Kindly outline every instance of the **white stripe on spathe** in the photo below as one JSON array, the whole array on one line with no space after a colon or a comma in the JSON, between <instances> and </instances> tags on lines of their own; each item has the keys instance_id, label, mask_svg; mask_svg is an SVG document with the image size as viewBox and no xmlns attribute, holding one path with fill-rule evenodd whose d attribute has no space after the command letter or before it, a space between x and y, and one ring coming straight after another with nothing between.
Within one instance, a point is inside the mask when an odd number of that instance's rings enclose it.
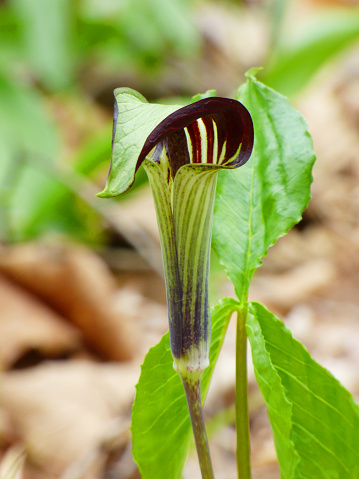
<instances>
[{"instance_id":1,"label":"white stripe on spathe","mask_svg":"<svg viewBox=\"0 0 359 479\"><path fill-rule=\"evenodd\" d=\"M197 120L197 123L200 135L201 140L200 147L200 153L201 163L207 163L207 135L207 129L202 119L201 118Z\"/></svg>"}]
</instances>

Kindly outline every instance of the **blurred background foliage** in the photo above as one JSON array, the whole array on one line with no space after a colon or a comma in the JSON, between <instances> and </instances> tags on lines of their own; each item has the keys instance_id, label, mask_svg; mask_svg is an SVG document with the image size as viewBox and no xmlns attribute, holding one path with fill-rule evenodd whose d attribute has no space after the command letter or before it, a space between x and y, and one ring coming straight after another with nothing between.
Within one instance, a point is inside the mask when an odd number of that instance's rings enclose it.
<instances>
[{"instance_id":1,"label":"blurred background foliage","mask_svg":"<svg viewBox=\"0 0 359 479\"><path fill-rule=\"evenodd\" d=\"M278 0L240 2L236 1L211 2L202 0L1 0L0 9L0 240L5 243L23 241L54 233L74 237L94 245L103 244L111 240L111 228L105 228L103 205L93 194L103 186L110 159L113 88L120 86L128 86L139 90L150 100L186 102L193 94L215 87L220 95L231 96L244 79L243 74L250 67L263 65L262 79L279 91L294 98L308 85L320 68L359 39L359 10L353 2L302 2ZM302 13L294 27L291 16L299 7ZM147 181L140 172L137 184Z\"/></svg>"}]
</instances>

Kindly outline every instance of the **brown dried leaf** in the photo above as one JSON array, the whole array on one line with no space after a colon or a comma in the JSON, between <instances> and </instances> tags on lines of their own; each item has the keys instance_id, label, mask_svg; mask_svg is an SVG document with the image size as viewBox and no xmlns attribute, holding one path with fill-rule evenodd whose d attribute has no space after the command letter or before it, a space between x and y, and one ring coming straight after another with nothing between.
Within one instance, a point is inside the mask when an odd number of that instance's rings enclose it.
<instances>
[{"instance_id":1,"label":"brown dried leaf","mask_svg":"<svg viewBox=\"0 0 359 479\"><path fill-rule=\"evenodd\" d=\"M332 262L322 259L314 259L314 260L306 262L280 275L258 275L254 280L251 286L250 297L265 304L271 309L278 311L289 311L293 305L306 300L312 295L330 286L337 275L336 269Z\"/></svg>"},{"instance_id":2,"label":"brown dried leaf","mask_svg":"<svg viewBox=\"0 0 359 479\"><path fill-rule=\"evenodd\" d=\"M79 348L80 343L78 334L75 328L68 324L55 312L24 290L0 275L0 302L1 306L0 315L0 364L2 368L7 369L28 351L35 350L47 356L53 357L73 351Z\"/></svg>"},{"instance_id":3,"label":"brown dried leaf","mask_svg":"<svg viewBox=\"0 0 359 479\"><path fill-rule=\"evenodd\" d=\"M2 380L2 404L9 416L13 427L22 439L29 461L42 470L46 477L58 477L69 465L98 450L103 450L105 442L112 433L114 419L122 416L127 417L135 394L135 386L139 373L139 366L127 364L99 364L79 361L44 364L35 368L3 374ZM122 445L131 438L128 429L126 435L121 437Z\"/></svg>"},{"instance_id":4,"label":"brown dried leaf","mask_svg":"<svg viewBox=\"0 0 359 479\"><path fill-rule=\"evenodd\" d=\"M132 319L115 310L114 305L115 283L104 262L90 250L76 245L42 244L34 243L5 248L0 251L0 271L45 301L75 324L82 332L85 339L91 347L106 358L114 360L124 360L134 357L137 351L137 340Z\"/></svg>"}]
</instances>

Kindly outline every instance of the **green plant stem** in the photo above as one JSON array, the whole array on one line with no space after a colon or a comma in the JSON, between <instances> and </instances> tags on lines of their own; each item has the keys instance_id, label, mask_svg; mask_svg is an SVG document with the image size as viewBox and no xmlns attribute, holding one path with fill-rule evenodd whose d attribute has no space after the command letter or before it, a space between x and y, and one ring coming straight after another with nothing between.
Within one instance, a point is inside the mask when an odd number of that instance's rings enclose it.
<instances>
[{"instance_id":1,"label":"green plant stem","mask_svg":"<svg viewBox=\"0 0 359 479\"><path fill-rule=\"evenodd\" d=\"M246 332L247 306L243 306L238 312L237 319L236 346L236 396L235 400L236 420L237 448L237 467L239 479L251 479L250 460L249 416L248 411L248 397L247 374L247 336Z\"/></svg>"},{"instance_id":2,"label":"green plant stem","mask_svg":"<svg viewBox=\"0 0 359 479\"><path fill-rule=\"evenodd\" d=\"M214 479L214 475L205 427L201 397L201 384L200 380L191 381L189 378L182 378L187 400L196 446L202 477L202 479Z\"/></svg>"}]
</instances>

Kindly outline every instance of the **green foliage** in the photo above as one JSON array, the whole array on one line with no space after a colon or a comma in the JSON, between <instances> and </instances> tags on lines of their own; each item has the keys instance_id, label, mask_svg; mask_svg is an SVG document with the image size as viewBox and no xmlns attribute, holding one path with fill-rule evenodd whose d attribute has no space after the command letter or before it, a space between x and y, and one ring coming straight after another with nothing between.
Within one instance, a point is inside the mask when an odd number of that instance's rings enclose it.
<instances>
[{"instance_id":1,"label":"green foliage","mask_svg":"<svg viewBox=\"0 0 359 479\"><path fill-rule=\"evenodd\" d=\"M21 47L28 65L43 83L47 87L51 89L59 89L69 85L73 74L74 61L72 47L74 9L71 0L38 0L34 1L22 0L12 0L21 26Z\"/></svg>"},{"instance_id":2,"label":"green foliage","mask_svg":"<svg viewBox=\"0 0 359 479\"><path fill-rule=\"evenodd\" d=\"M319 15L306 26L299 37L294 40L283 38L273 55L273 60L261 77L265 83L284 94L290 96L299 92L312 78L325 63L334 58L359 38L359 9L345 9Z\"/></svg>"},{"instance_id":3,"label":"green foliage","mask_svg":"<svg viewBox=\"0 0 359 479\"><path fill-rule=\"evenodd\" d=\"M242 302L246 300L251 277L270 246L300 220L302 212L308 203L310 196L311 171L314 160L312 141L307 131L307 126L301 115L291 107L287 99L262 84L249 74L248 82L239 89L237 97L249 110L253 118L255 137L254 149L250 159L244 166L234 171L223 171L219 173L214 214L213 243L214 248L235 287L237 296Z\"/></svg>"},{"instance_id":4,"label":"green foliage","mask_svg":"<svg viewBox=\"0 0 359 479\"><path fill-rule=\"evenodd\" d=\"M217 94L216 90L208 90L203 94L197 94L192 97L191 102L192 103L196 102L203 99L211 97L215 97Z\"/></svg>"},{"instance_id":5,"label":"green foliage","mask_svg":"<svg viewBox=\"0 0 359 479\"><path fill-rule=\"evenodd\" d=\"M171 47L180 55L188 55L188 51L192 49L193 54L199 46L199 36L192 18L190 14L189 2L181 0L153 0L149 3L142 0L133 0L128 3L124 10L121 25L128 39L132 42L135 47L148 54L150 59L154 62L159 61L159 54L163 53L166 48ZM140 30L141 35L137 34Z\"/></svg>"},{"instance_id":6,"label":"green foliage","mask_svg":"<svg viewBox=\"0 0 359 479\"><path fill-rule=\"evenodd\" d=\"M28 159L30 155L36 157L43 155L53 157L58 150L58 136L54 125L47 117L45 106L39 94L35 91L17 82L12 81L9 77L0 71L0 189L1 193L0 202L1 217L0 222L0 236L14 237L14 231L23 228L28 219L32 216L37 194L41 181L36 171L28 165Z\"/></svg>"},{"instance_id":7,"label":"green foliage","mask_svg":"<svg viewBox=\"0 0 359 479\"><path fill-rule=\"evenodd\" d=\"M20 150L35 153L55 152L58 146L58 138L53 122L49 122L46 112L45 106L39 93L18 82L13 81L9 75L3 74L0 70L0 140L2 144L6 143L8 151L14 154ZM3 161L0 166L4 166Z\"/></svg>"},{"instance_id":8,"label":"green foliage","mask_svg":"<svg viewBox=\"0 0 359 479\"><path fill-rule=\"evenodd\" d=\"M235 287L238 298L245 303L251 277L269 247L298 221L309 199L310 174L314 159L311 140L302 117L292 108L287 100L250 76L248 83L240 89L238 97L252 113L256 136L254 152L250 161L234 175L222 174L218 184L213 243L218 255ZM260 305L252 303L248 320L248 331L257 378L266 402L274 434L282 477L286 479L358 477L358 452L356 446L359 439L359 410L348 392L326 371L313 361L303 347L291 337L280 321Z\"/></svg>"},{"instance_id":9,"label":"green foliage","mask_svg":"<svg viewBox=\"0 0 359 479\"><path fill-rule=\"evenodd\" d=\"M180 378L173 368L173 358L171 354L168 334L166 334L156 346L150 349L143 364L132 415L133 452L135 460L138 465L143 479L166 479L170 478L177 479L182 478L182 470L188 451L192 435L185 394ZM238 303L232 299L223 299L216 307L212 308L212 331L210 355L210 365L204 373L202 384L203 398L206 394L214 367L220 351L230 318Z\"/></svg>"},{"instance_id":10,"label":"green foliage","mask_svg":"<svg viewBox=\"0 0 359 479\"><path fill-rule=\"evenodd\" d=\"M321 479L354 479L359 477L359 408L348 391L326 370L315 362L301 344L295 340L280 320L258 303L251 303L247 323L248 336L251 344L252 354L257 380L266 402L273 432L282 477L286 479L312 478Z\"/></svg>"},{"instance_id":11,"label":"green foliage","mask_svg":"<svg viewBox=\"0 0 359 479\"><path fill-rule=\"evenodd\" d=\"M141 72L156 72L164 66L164 60L169 54L179 57L186 57L198 54L201 40L192 18L190 2L179 0L155 0L150 2L142 0L126 0L122 2L107 1L103 2L96 2L92 0L86 0L82 5L79 14L79 20L80 36L79 49L82 54L92 52L99 62L111 69L125 68L130 71Z\"/></svg>"},{"instance_id":12,"label":"green foliage","mask_svg":"<svg viewBox=\"0 0 359 479\"><path fill-rule=\"evenodd\" d=\"M314 160L311 140L304 119L290 105L287 99L256 80L253 72L249 72L247 83L239 89L238 98L252 113L255 131L255 145L252 157L247 164L237 170L221 172L218 183L214 220L213 245L233 284L240 303L233 300L229 309L223 311L222 321L224 326L232 311L245 308L251 277L270 247L298 221L310 197L311 171ZM290 334L276 317L259 304L250 303L247 327L257 379L268 408L282 477L286 479L308 479L314 477L329 479L359 477L357 444L359 439L359 409L350 394L324 369L315 362L304 348ZM173 476L180 477L189 441L189 420L180 381L172 369L172 359L169 353L168 340L164 340L149 353L142 370L134 410L134 453L144 478ZM211 347L211 373L218 350ZM219 327L218 316L213 313L214 331ZM171 429L175 423L180 425L173 435ZM161 453L153 457L153 450ZM213 339L219 333L213 332ZM166 360L164 354L167 347Z\"/></svg>"}]
</instances>

